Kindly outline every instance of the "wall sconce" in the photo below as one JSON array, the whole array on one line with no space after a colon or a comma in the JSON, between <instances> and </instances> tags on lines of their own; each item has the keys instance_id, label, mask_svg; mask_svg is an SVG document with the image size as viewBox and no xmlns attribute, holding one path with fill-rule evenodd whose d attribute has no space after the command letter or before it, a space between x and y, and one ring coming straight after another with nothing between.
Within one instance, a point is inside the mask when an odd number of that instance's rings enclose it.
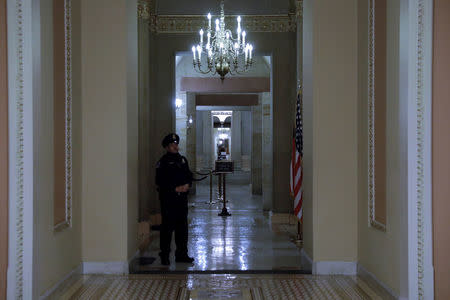
<instances>
[{"instance_id":1,"label":"wall sconce","mask_svg":"<svg viewBox=\"0 0 450 300\"><path fill-rule=\"evenodd\" d=\"M186 126L188 129L192 127L193 125L193 119L192 115L189 115L188 120L186 122Z\"/></svg>"},{"instance_id":2,"label":"wall sconce","mask_svg":"<svg viewBox=\"0 0 450 300\"><path fill-rule=\"evenodd\" d=\"M181 108L182 104L182 100L180 99L176 99L175 102L175 106L177 110Z\"/></svg>"}]
</instances>

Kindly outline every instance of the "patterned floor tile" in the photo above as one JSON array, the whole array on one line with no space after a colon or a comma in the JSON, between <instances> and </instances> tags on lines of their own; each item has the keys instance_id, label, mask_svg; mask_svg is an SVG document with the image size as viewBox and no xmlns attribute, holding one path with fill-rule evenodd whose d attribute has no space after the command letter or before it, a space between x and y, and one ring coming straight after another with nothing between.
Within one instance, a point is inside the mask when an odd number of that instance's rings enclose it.
<instances>
[{"instance_id":1,"label":"patterned floor tile","mask_svg":"<svg viewBox=\"0 0 450 300\"><path fill-rule=\"evenodd\" d=\"M76 280L72 280L71 284L55 292L49 299L94 299L135 299L190 300L223 299L232 300L307 299L382 299L380 292L372 288L361 279L355 276L324 276L302 275L131 275L127 276L97 275L83 275Z\"/></svg>"}]
</instances>

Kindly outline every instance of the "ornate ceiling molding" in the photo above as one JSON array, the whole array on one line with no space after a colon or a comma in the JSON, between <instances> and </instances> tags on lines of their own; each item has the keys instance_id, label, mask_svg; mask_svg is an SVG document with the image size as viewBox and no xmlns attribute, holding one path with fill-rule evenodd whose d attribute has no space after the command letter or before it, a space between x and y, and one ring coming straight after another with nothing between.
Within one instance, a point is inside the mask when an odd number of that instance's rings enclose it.
<instances>
[{"instance_id":1,"label":"ornate ceiling molding","mask_svg":"<svg viewBox=\"0 0 450 300\"><path fill-rule=\"evenodd\" d=\"M149 28L151 32L160 33L197 33L200 28L207 28L207 20L205 16L201 15L154 15L150 14L148 18L149 22ZM296 32L296 18L295 14L289 14L287 15L251 15L243 17L242 26L249 32ZM226 16L226 24L232 28L237 27L236 17L238 16Z\"/></svg>"},{"instance_id":2,"label":"ornate ceiling molding","mask_svg":"<svg viewBox=\"0 0 450 300\"><path fill-rule=\"evenodd\" d=\"M297 19L300 20L302 19L303 13L303 0L296 0L295 5L296 3L296 9L295 14Z\"/></svg>"},{"instance_id":3,"label":"ornate ceiling molding","mask_svg":"<svg viewBox=\"0 0 450 300\"><path fill-rule=\"evenodd\" d=\"M200 28L207 26L207 20L205 16L201 15L156 15L155 0L139 0L137 8L138 19L148 21L149 31L156 33L197 33ZM296 0L296 10L291 13L284 15L251 15L243 16L242 25L249 32L296 32L296 21L302 17L303 9L303 0ZM236 15L230 15L226 17L226 23L232 28L237 26Z\"/></svg>"},{"instance_id":4,"label":"ornate ceiling molding","mask_svg":"<svg viewBox=\"0 0 450 300\"><path fill-rule=\"evenodd\" d=\"M154 2L153 2L150 0L138 0L138 4L137 9L138 18L146 20L150 19L151 17L155 15Z\"/></svg>"}]
</instances>

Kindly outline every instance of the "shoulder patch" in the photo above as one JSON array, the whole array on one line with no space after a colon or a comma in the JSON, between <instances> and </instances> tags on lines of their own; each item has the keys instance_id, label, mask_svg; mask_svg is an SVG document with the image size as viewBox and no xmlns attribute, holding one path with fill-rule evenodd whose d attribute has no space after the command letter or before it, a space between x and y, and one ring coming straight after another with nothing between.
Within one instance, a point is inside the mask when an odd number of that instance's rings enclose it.
<instances>
[{"instance_id":1,"label":"shoulder patch","mask_svg":"<svg viewBox=\"0 0 450 300\"><path fill-rule=\"evenodd\" d=\"M156 168L159 168L161 166L161 162L159 160L156 165Z\"/></svg>"}]
</instances>

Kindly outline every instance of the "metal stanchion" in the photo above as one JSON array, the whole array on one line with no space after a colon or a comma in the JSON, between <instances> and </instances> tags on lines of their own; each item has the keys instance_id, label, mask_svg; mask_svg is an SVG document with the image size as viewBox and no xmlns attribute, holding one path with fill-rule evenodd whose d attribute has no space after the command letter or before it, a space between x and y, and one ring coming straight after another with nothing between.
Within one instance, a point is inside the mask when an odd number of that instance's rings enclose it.
<instances>
[{"instance_id":1,"label":"metal stanchion","mask_svg":"<svg viewBox=\"0 0 450 300\"><path fill-rule=\"evenodd\" d=\"M227 211L226 202L226 174L224 173L220 175L222 175L223 183L223 207L221 213L218 214L218 216L231 216L231 214Z\"/></svg>"},{"instance_id":2,"label":"metal stanchion","mask_svg":"<svg viewBox=\"0 0 450 300\"><path fill-rule=\"evenodd\" d=\"M218 190L217 195L218 195L217 197L218 201L221 201L223 197L222 190L222 173L219 173L218 178Z\"/></svg>"},{"instance_id":3,"label":"metal stanchion","mask_svg":"<svg viewBox=\"0 0 450 300\"><path fill-rule=\"evenodd\" d=\"M205 203L210 205L218 203L215 201L213 201L213 171L210 171L209 175L210 183L210 188L209 186L210 193L209 198L209 202L205 202Z\"/></svg>"}]
</instances>

